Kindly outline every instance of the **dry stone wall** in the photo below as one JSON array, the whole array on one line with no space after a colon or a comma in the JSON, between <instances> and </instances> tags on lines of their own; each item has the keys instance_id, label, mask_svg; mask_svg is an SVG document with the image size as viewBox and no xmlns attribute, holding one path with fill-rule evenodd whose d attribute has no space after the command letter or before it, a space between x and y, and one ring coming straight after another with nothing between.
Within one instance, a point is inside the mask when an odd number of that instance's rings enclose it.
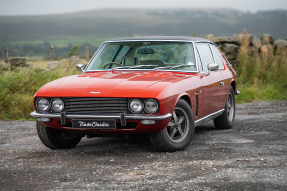
<instances>
[{"instance_id":1,"label":"dry stone wall","mask_svg":"<svg viewBox=\"0 0 287 191\"><path fill-rule=\"evenodd\" d=\"M205 38L217 44L231 64L238 64L238 62L239 50L242 43L243 37L243 33L239 33L232 36L230 36L214 37L213 34L209 34L205 36ZM287 48L287 35L285 40L276 40L274 43L274 40L272 36L268 34L264 34L259 40L256 36L248 34L249 48L252 54L253 53L260 53L261 48L266 49L273 49L275 54L277 49L280 48Z\"/></svg>"},{"instance_id":2,"label":"dry stone wall","mask_svg":"<svg viewBox=\"0 0 287 191\"><path fill-rule=\"evenodd\" d=\"M17 58L12 58L8 61L10 61L10 65L9 63L2 62L4 63L0 63L0 72L9 70L9 69L13 70L19 67L31 68L35 68L35 66L31 63L27 63L27 62L26 58L22 57L15 57ZM82 64L82 63L81 59L77 56L72 56L71 58L67 59L64 58L59 61L54 61L48 62L47 67L48 68L41 68L41 70L45 70L46 71L55 69L63 65L69 64L70 66L74 66L78 64Z\"/></svg>"}]
</instances>

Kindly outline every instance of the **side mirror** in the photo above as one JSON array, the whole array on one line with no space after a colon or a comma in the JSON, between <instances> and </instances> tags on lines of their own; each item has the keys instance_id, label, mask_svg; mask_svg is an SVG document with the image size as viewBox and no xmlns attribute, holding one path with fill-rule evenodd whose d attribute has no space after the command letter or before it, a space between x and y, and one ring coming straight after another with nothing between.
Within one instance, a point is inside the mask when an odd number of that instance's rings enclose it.
<instances>
[{"instance_id":1,"label":"side mirror","mask_svg":"<svg viewBox=\"0 0 287 191\"><path fill-rule=\"evenodd\" d=\"M77 64L77 70L80 71L84 72L84 70L86 66L83 64Z\"/></svg>"},{"instance_id":2,"label":"side mirror","mask_svg":"<svg viewBox=\"0 0 287 191\"><path fill-rule=\"evenodd\" d=\"M215 71L219 69L219 65L215 63L211 64L208 64L208 74L207 72L206 76L210 75L210 71Z\"/></svg>"}]
</instances>

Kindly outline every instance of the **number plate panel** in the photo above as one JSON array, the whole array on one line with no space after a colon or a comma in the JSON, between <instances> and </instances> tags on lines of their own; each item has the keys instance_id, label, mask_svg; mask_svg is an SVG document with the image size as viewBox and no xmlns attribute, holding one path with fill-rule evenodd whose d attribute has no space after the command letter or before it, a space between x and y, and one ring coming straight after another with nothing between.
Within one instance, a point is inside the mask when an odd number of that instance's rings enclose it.
<instances>
[{"instance_id":1,"label":"number plate panel","mask_svg":"<svg viewBox=\"0 0 287 191\"><path fill-rule=\"evenodd\" d=\"M98 119L94 120L90 120L82 119L84 120L78 119L76 120L72 120L72 126L73 128L86 129L116 129L116 120L110 120L102 119L104 120Z\"/></svg>"}]
</instances>

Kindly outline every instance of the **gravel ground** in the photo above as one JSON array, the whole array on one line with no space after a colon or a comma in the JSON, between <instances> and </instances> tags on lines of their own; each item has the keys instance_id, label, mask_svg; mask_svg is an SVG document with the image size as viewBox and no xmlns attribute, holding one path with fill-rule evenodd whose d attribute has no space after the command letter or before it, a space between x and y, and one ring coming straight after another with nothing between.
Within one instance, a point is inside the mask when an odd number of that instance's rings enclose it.
<instances>
[{"instance_id":1,"label":"gravel ground","mask_svg":"<svg viewBox=\"0 0 287 191\"><path fill-rule=\"evenodd\" d=\"M35 127L35 122L9 121L0 121L0 190L287 190L287 101L278 102L257 102L249 104L237 105L235 128L228 130L215 130L212 121L196 128L194 140L186 150L170 153L155 151L147 137L133 139L97 138L88 139L84 138L76 148L68 150L50 150L43 145L38 138Z\"/></svg>"}]
</instances>

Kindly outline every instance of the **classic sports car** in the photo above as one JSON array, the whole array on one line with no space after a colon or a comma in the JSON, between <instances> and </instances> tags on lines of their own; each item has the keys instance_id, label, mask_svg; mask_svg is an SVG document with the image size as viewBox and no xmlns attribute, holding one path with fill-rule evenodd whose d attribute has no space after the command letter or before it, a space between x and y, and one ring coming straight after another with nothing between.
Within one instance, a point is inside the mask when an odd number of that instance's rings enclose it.
<instances>
[{"instance_id":1,"label":"classic sports car","mask_svg":"<svg viewBox=\"0 0 287 191\"><path fill-rule=\"evenodd\" d=\"M34 103L35 111L29 115L37 119L37 131L40 139L46 147L53 149L64 149L74 147L78 144L83 136L91 137L136 134L148 134L153 145L158 149L164 151L173 151L185 149L191 142L195 127L212 119L216 128L221 129L230 129L234 125L235 113L235 95L240 93L236 89L237 74L220 50L217 45L205 39L192 37L164 37L138 37L118 39L104 42L94 55L87 66L78 63L78 70L83 70L83 74L65 77L51 82L40 88L34 96Z\"/></svg>"}]
</instances>

